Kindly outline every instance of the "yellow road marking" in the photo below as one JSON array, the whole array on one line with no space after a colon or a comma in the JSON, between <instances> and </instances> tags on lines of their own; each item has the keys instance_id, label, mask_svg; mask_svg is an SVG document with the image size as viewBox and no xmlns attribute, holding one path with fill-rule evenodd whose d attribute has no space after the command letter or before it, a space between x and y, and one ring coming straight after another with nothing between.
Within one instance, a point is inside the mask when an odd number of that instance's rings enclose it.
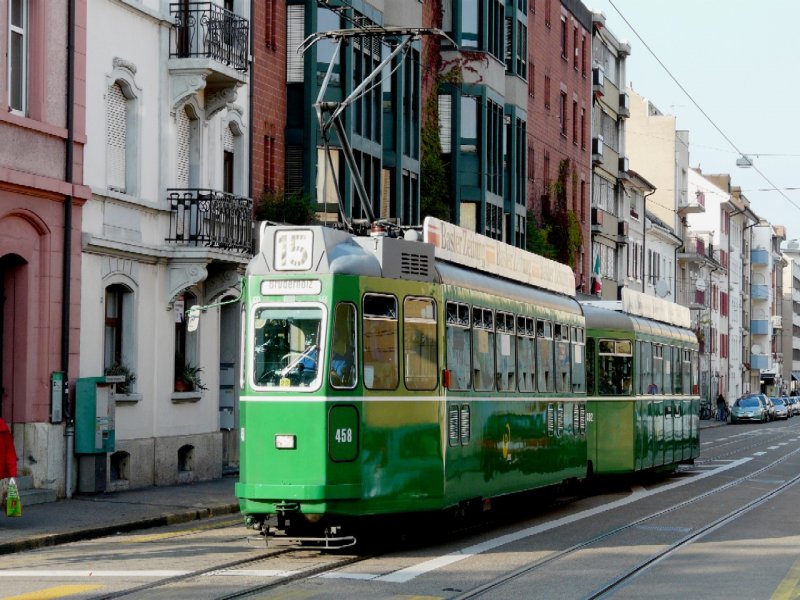
<instances>
[{"instance_id":1,"label":"yellow road marking","mask_svg":"<svg viewBox=\"0 0 800 600\"><path fill-rule=\"evenodd\" d=\"M190 534L228 526L243 523L242 519L240 518L230 519L189 529L179 531L156 534L136 536L131 538L118 540L118 543L142 543L156 541L178 537Z\"/></svg>"},{"instance_id":2,"label":"yellow road marking","mask_svg":"<svg viewBox=\"0 0 800 600\"><path fill-rule=\"evenodd\" d=\"M62 585L33 592L12 596L5 600L52 600L64 597L83 593L95 590L102 587L102 585Z\"/></svg>"},{"instance_id":3,"label":"yellow road marking","mask_svg":"<svg viewBox=\"0 0 800 600\"><path fill-rule=\"evenodd\" d=\"M798 586L800 583L800 559L794 563L794 564L785 577L778 586L772 595L770 600L789 600L797 598L800 596L800 591L798 591Z\"/></svg>"}]
</instances>

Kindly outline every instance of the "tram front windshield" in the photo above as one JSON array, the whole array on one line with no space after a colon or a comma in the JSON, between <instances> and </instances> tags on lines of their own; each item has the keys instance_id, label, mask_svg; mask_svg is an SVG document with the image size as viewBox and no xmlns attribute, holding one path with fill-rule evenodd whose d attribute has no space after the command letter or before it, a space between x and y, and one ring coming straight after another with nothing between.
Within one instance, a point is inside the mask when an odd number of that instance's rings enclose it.
<instances>
[{"instance_id":1,"label":"tram front windshield","mask_svg":"<svg viewBox=\"0 0 800 600\"><path fill-rule=\"evenodd\" d=\"M323 310L318 307L291 307L293 308L273 307L257 308L254 317L254 334L253 371L256 388L283 388L290 387L310 390L318 388L321 382L319 359L324 355L320 347L323 316Z\"/></svg>"}]
</instances>

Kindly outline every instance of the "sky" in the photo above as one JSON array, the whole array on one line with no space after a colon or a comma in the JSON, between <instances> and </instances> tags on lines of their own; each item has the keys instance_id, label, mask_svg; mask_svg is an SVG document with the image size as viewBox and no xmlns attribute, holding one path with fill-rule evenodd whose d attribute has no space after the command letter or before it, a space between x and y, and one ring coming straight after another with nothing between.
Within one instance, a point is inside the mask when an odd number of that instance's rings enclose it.
<instances>
[{"instance_id":1,"label":"sky","mask_svg":"<svg viewBox=\"0 0 800 600\"><path fill-rule=\"evenodd\" d=\"M730 173L733 184L741 187L754 212L772 223L787 226L787 240L800 238L800 55L800 0L582 0L588 8L601 10L606 15L606 26L617 38L630 44L631 52L626 65L626 83L653 103L662 113L677 116L677 129L689 131L690 167L700 167L704 173ZM736 166L736 160L743 154L751 157L754 167L747 169ZM631 168L644 174L645 170L632 162Z\"/></svg>"}]
</instances>

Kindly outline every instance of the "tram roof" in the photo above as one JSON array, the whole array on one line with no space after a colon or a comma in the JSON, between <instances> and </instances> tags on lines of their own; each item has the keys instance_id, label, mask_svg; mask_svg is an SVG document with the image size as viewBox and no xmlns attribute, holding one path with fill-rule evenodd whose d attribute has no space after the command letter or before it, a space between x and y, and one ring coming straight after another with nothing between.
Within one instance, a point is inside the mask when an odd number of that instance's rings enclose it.
<instances>
[{"instance_id":1,"label":"tram roof","mask_svg":"<svg viewBox=\"0 0 800 600\"><path fill-rule=\"evenodd\" d=\"M634 332L638 338L643 335L676 340L691 344L697 344L696 337L691 330L660 322L650 319L629 314L621 311L584 303L582 305L586 319L586 329L600 329L630 331Z\"/></svg>"}]
</instances>

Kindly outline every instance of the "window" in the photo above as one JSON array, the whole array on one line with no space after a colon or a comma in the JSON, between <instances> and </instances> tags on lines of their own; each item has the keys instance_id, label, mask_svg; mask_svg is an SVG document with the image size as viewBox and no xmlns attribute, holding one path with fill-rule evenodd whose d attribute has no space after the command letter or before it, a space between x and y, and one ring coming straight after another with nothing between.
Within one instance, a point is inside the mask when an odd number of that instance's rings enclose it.
<instances>
[{"instance_id":1,"label":"window","mask_svg":"<svg viewBox=\"0 0 800 600\"><path fill-rule=\"evenodd\" d=\"M567 96L565 92L561 92L560 95L559 116L560 122L560 132L562 137L567 137Z\"/></svg>"},{"instance_id":2,"label":"window","mask_svg":"<svg viewBox=\"0 0 800 600\"><path fill-rule=\"evenodd\" d=\"M579 49L579 30L577 26L574 26L573 31L573 42L574 46L573 51L573 66L575 71L578 71L580 54Z\"/></svg>"},{"instance_id":3,"label":"window","mask_svg":"<svg viewBox=\"0 0 800 600\"><path fill-rule=\"evenodd\" d=\"M504 55L505 19L504 21L505 6L503 0L488 0L487 13L488 11L488 45L487 50L499 60L504 61Z\"/></svg>"},{"instance_id":4,"label":"window","mask_svg":"<svg viewBox=\"0 0 800 600\"><path fill-rule=\"evenodd\" d=\"M560 324L554 324L555 355L556 391L560 393L565 393L571 391L571 372L570 331L568 326Z\"/></svg>"},{"instance_id":5,"label":"window","mask_svg":"<svg viewBox=\"0 0 800 600\"><path fill-rule=\"evenodd\" d=\"M487 190L499 196L503 196L503 168L504 164L503 155L503 143L504 135L503 128L504 118L502 106L492 101L487 101L487 131L488 137L486 150L487 156Z\"/></svg>"},{"instance_id":6,"label":"window","mask_svg":"<svg viewBox=\"0 0 800 600\"><path fill-rule=\"evenodd\" d=\"M497 311L495 320L496 338L495 358L496 362L496 390L501 391L513 391L517 390L516 376L517 362L516 364L514 339L515 329L515 320L514 315Z\"/></svg>"},{"instance_id":7,"label":"window","mask_svg":"<svg viewBox=\"0 0 800 600\"><path fill-rule=\"evenodd\" d=\"M127 128L128 116L128 103L120 85L116 82L108 88L106 98L106 114L107 122L106 131L107 178L108 188L120 192L126 192L127 159L128 154L127 150L128 136Z\"/></svg>"},{"instance_id":8,"label":"window","mask_svg":"<svg viewBox=\"0 0 800 600\"><path fill-rule=\"evenodd\" d=\"M198 373L200 368L198 358L198 352L197 331L189 331L187 325L187 316L190 309L198 304L196 296L189 292L185 292L177 297L174 302L173 308L175 315L175 329L174 333L175 347L175 391L198 391L204 388L199 382Z\"/></svg>"},{"instance_id":9,"label":"window","mask_svg":"<svg viewBox=\"0 0 800 600\"><path fill-rule=\"evenodd\" d=\"M478 136L479 126L478 119L479 115L478 108L478 98L471 96L462 96L461 100L460 145L461 152L470 153L477 153L478 147Z\"/></svg>"},{"instance_id":10,"label":"window","mask_svg":"<svg viewBox=\"0 0 800 600\"><path fill-rule=\"evenodd\" d=\"M304 30L305 12L305 6L301 4L296 6L295 4L286 6L287 14L287 48L291 49L295 49L299 47L305 38ZM304 79L304 54L292 50L286 52L286 83L303 83Z\"/></svg>"},{"instance_id":11,"label":"window","mask_svg":"<svg viewBox=\"0 0 800 600\"><path fill-rule=\"evenodd\" d=\"M337 303L334 313L333 326L331 340L329 378L331 386L335 388L352 388L356 386L358 369L356 347L356 308L352 303Z\"/></svg>"},{"instance_id":12,"label":"window","mask_svg":"<svg viewBox=\"0 0 800 600\"><path fill-rule=\"evenodd\" d=\"M436 388L438 381L437 339L437 322L436 307L432 298L407 298L404 302L404 349L405 383L407 390L432 390Z\"/></svg>"},{"instance_id":13,"label":"window","mask_svg":"<svg viewBox=\"0 0 800 600\"><path fill-rule=\"evenodd\" d=\"M13 112L25 114L27 107L27 96L28 22L28 5L27 0L9 0L9 7L8 20L9 24L8 39L8 104Z\"/></svg>"},{"instance_id":14,"label":"window","mask_svg":"<svg viewBox=\"0 0 800 600\"><path fill-rule=\"evenodd\" d=\"M600 375L599 388L599 395L630 395L633 390L632 386L633 378L633 348L631 340L598 340L598 371Z\"/></svg>"},{"instance_id":15,"label":"window","mask_svg":"<svg viewBox=\"0 0 800 600\"><path fill-rule=\"evenodd\" d=\"M572 361L572 392L586 392L586 387L584 363L585 347L585 333L584 329L576 327L571 327Z\"/></svg>"},{"instance_id":16,"label":"window","mask_svg":"<svg viewBox=\"0 0 800 600\"><path fill-rule=\"evenodd\" d=\"M318 305L307 303L296 303L280 306L263 306L255 309L253 339L253 363L254 385L260 388L275 391L294 388L300 391L312 391L321 385L322 379L319 361L322 360L323 336L325 317L325 309ZM176 323L176 379L184 368L189 372L197 365L197 354L196 332L187 333L182 319ZM194 297L184 293L184 310L197 303Z\"/></svg>"},{"instance_id":17,"label":"window","mask_svg":"<svg viewBox=\"0 0 800 600\"><path fill-rule=\"evenodd\" d=\"M480 19L479 15L480 11L479 0L463 0L461 10L461 46L468 48L478 48L480 44L480 26L479 28Z\"/></svg>"},{"instance_id":18,"label":"window","mask_svg":"<svg viewBox=\"0 0 800 600\"><path fill-rule=\"evenodd\" d=\"M132 327L133 311L133 295L131 289L121 284L112 284L105 288L104 309L104 337L103 341L104 353L103 365L104 372L117 371L119 367L126 367L129 371L133 369Z\"/></svg>"},{"instance_id":19,"label":"window","mask_svg":"<svg viewBox=\"0 0 800 600\"><path fill-rule=\"evenodd\" d=\"M446 352L447 368L450 373L450 389L457 390L468 390L471 386L471 336L469 307L465 304L450 302L446 303Z\"/></svg>"},{"instance_id":20,"label":"window","mask_svg":"<svg viewBox=\"0 0 800 600\"><path fill-rule=\"evenodd\" d=\"M550 77L547 75L545 75L544 82L544 105L546 109L550 109Z\"/></svg>"},{"instance_id":21,"label":"window","mask_svg":"<svg viewBox=\"0 0 800 600\"><path fill-rule=\"evenodd\" d=\"M473 386L476 391L489 391L493 389L495 368L494 361L494 326L492 310L473 307L472 312L473 344L472 352L473 380Z\"/></svg>"},{"instance_id":22,"label":"window","mask_svg":"<svg viewBox=\"0 0 800 600\"><path fill-rule=\"evenodd\" d=\"M536 325L536 370L538 377L537 386L538 392L554 392L554 367L553 344L553 329L551 321L537 320Z\"/></svg>"},{"instance_id":23,"label":"window","mask_svg":"<svg viewBox=\"0 0 800 600\"><path fill-rule=\"evenodd\" d=\"M180 108L176 112L176 188L182 188L199 187L199 177L197 161L192 158L200 137L199 133L200 121L194 106L187 104Z\"/></svg>"},{"instance_id":24,"label":"window","mask_svg":"<svg viewBox=\"0 0 800 600\"><path fill-rule=\"evenodd\" d=\"M363 369L364 383L368 389L395 389L398 384L398 323L397 302L396 297L373 294L366 294L363 301Z\"/></svg>"},{"instance_id":25,"label":"window","mask_svg":"<svg viewBox=\"0 0 800 600\"><path fill-rule=\"evenodd\" d=\"M567 51L568 43L567 22L566 17L562 14L561 19L560 40L561 56L564 60L568 60L568 56Z\"/></svg>"},{"instance_id":26,"label":"window","mask_svg":"<svg viewBox=\"0 0 800 600\"><path fill-rule=\"evenodd\" d=\"M581 145L581 149L586 149L586 109L582 106L580 114L580 129Z\"/></svg>"},{"instance_id":27,"label":"window","mask_svg":"<svg viewBox=\"0 0 800 600\"><path fill-rule=\"evenodd\" d=\"M572 132L573 144L576 145L578 144L578 105L577 101L573 101L572 110Z\"/></svg>"}]
</instances>

